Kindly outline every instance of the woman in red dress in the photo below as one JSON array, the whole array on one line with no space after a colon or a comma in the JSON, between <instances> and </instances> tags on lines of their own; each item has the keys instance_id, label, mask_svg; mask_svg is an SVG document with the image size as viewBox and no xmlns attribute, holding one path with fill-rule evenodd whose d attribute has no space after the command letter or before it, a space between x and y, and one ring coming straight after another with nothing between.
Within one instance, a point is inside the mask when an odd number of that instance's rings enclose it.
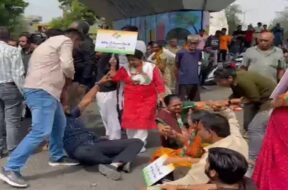
<instances>
[{"instance_id":1,"label":"woman in red dress","mask_svg":"<svg viewBox=\"0 0 288 190\"><path fill-rule=\"evenodd\" d=\"M127 68L122 68L118 71L112 66L109 76L113 81L118 82L122 81L125 83L124 92L124 107L122 119L122 127L126 130L128 138L137 138L142 140L145 144L148 136L148 130L157 128L156 121L155 123L156 118L157 100L162 101L164 96L165 90L164 82L162 78L160 70L153 64L143 60L144 56L143 52L136 50L134 55L128 55L129 67ZM145 148L142 150L145 151Z\"/></svg>"},{"instance_id":2,"label":"woman in red dress","mask_svg":"<svg viewBox=\"0 0 288 190\"><path fill-rule=\"evenodd\" d=\"M288 134L288 92L277 98L274 102L274 110L270 118L268 126L263 143L262 148L257 160L254 172L253 179L256 184L260 190L282 190L287 189L288 179L288 172L287 174L288 166L288 142L287 138Z\"/></svg>"}]
</instances>

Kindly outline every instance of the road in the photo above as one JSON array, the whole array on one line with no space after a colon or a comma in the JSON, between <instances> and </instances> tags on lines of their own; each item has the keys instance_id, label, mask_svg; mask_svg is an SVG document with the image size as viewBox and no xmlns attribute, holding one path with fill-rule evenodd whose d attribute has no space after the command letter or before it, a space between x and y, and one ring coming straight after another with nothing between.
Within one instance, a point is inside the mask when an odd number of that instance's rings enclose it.
<instances>
[{"instance_id":1,"label":"road","mask_svg":"<svg viewBox=\"0 0 288 190\"><path fill-rule=\"evenodd\" d=\"M144 183L141 170L148 164L149 156L159 145L159 138L156 131L152 131L149 135L148 144L148 150L146 153L140 154L133 165L133 171L129 174L123 174L123 178L122 181L117 182L109 180L101 175L97 171L97 167L85 167L81 166L73 167L61 167L53 168L48 165L48 153L45 151L35 154L29 161L27 165L23 170L23 176L28 180L31 186L27 190L136 190L144 186ZM96 132L102 135L104 131L101 122L100 116L96 112L96 105L94 104L89 107L84 114L83 119L88 123L89 127L93 127L97 126ZM201 94L202 100L213 100L222 99L230 94L229 90L212 87L212 89L203 91ZM7 190L14 189L1 182L0 181L0 190ZM0 165L3 166L6 160L0 160ZM242 123L241 113L237 116Z\"/></svg>"}]
</instances>

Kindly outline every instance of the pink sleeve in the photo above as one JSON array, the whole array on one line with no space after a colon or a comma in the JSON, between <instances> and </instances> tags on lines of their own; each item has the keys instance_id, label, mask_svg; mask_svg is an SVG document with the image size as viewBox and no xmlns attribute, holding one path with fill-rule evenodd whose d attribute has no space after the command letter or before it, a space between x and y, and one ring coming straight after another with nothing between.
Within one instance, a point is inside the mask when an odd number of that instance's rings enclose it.
<instances>
[{"instance_id":1,"label":"pink sleeve","mask_svg":"<svg viewBox=\"0 0 288 190\"><path fill-rule=\"evenodd\" d=\"M155 84L157 91L160 95L160 93L165 93L165 89L164 80L163 81L162 76L160 70L156 67L155 66L153 73L153 83Z\"/></svg>"},{"instance_id":2,"label":"pink sleeve","mask_svg":"<svg viewBox=\"0 0 288 190\"><path fill-rule=\"evenodd\" d=\"M116 75L111 79L116 82L123 81L125 78L125 72L126 72L124 68L121 68L117 71Z\"/></svg>"}]
</instances>

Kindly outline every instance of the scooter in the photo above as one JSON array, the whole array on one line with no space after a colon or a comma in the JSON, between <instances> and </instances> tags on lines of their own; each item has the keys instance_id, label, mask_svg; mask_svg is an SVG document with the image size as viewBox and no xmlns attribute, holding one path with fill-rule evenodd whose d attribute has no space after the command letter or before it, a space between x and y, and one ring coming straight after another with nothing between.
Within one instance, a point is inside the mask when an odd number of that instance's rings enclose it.
<instances>
[{"instance_id":1,"label":"scooter","mask_svg":"<svg viewBox=\"0 0 288 190\"><path fill-rule=\"evenodd\" d=\"M227 67L228 66L232 68L239 69L241 66L243 59L244 53L233 58L233 56L229 55L230 59L230 61L228 61L225 63L218 63L218 64L213 66L206 79L205 80L204 85L216 85L215 79L214 76L215 71L219 68Z\"/></svg>"}]
</instances>

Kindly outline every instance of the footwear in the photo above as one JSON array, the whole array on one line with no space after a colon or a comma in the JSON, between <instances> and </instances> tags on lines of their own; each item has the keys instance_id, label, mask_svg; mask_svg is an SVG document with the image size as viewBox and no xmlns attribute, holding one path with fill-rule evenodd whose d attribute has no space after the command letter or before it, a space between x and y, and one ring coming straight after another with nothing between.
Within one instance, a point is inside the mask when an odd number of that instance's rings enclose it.
<instances>
[{"instance_id":1,"label":"footwear","mask_svg":"<svg viewBox=\"0 0 288 190\"><path fill-rule=\"evenodd\" d=\"M126 163L123 167L122 170L123 171L126 173L130 173L131 171L131 162Z\"/></svg>"},{"instance_id":2,"label":"footwear","mask_svg":"<svg viewBox=\"0 0 288 190\"><path fill-rule=\"evenodd\" d=\"M117 181L121 179L122 177L121 173L116 169L119 169L111 165L106 165L100 164L99 167L99 172L103 175L112 180Z\"/></svg>"},{"instance_id":3,"label":"footwear","mask_svg":"<svg viewBox=\"0 0 288 190\"><path fill-rule=\"evenodd\" d=\"M53 167L56 166L74 166L79 165L79 162L70 158L66 156L63 157L57 161L51 161L50 159L49 164L49 165Z\"/></svg>"},{"instance_id":4,"label":"footwear","mask_svg":"<svg viewBox=\"0 0 288 190\"><path fill-rule=\"evenodd\" d=\"M2 170L0 173L0 179L8 184L13 187L22 188L27 188L29 186L23 178L21 174L19 172L9 171L5 171L5 170L3 167Z\"/></svg>"}]
</instances>

